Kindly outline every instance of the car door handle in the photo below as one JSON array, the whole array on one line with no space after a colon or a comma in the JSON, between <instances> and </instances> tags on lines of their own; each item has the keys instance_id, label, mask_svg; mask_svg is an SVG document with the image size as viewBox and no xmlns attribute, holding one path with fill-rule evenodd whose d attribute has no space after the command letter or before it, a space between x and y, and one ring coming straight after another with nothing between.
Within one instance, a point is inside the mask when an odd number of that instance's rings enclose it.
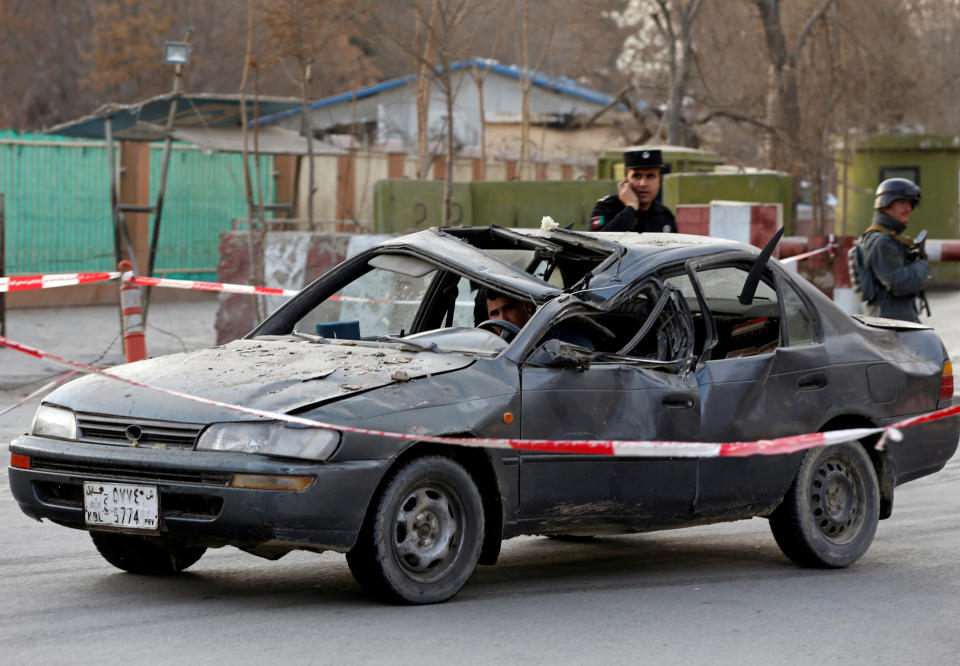
<instances>
[{"instance_id":1,"label":"car door handle","mask_svg":"<svg viewBox=\"0 0 960 666\"><path fill-rule=\"evenodd\" d=\"M823 373L812 373L814 374L804 375L798 379L797 386L800 390L818 390L826 387L828 383L827 376Z\"/></svg>"},{"instance_id":2,"label":"car door handle","mask_svg":"<svg viewBox=\"0 0 960 666\"><path fill-rule=\"evenodd\" d=\"M693 398L685 394L669 394L662 397L661 404L664 408L676 410L690 409L694 406L694 402Z\"/></svg>"}]
</instances>

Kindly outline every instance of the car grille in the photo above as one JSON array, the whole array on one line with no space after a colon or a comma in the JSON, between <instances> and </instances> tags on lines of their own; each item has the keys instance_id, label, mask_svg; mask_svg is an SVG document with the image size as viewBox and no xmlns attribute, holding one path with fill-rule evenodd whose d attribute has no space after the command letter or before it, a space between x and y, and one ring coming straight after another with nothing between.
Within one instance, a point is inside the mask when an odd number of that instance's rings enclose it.
<instances>
[{"instance_id":1,"label":"car grille","mask_svg":"<svg viewBox=\"0 0 960 666\"><path fill-rule=\"evenodd\" d=\"M171 448L192 448L204 424L199 424L97 415L77 413L78 440L101 444L132 445L131 434L138 435L137 446Z\"/></svg>"},{"instance_id":2,"label":"car grille","mask_svg":"<svg viewBox=\"0 0 960 666\"><path fill-rule=\"evenodd\" d=\"M146 469L119 464L106 464L77 461L67 461L39 458L31 458L31 469L35 470L95 478L108 478L135 481L181 483L209 485L227 487L232 482L233 474L229 472L215 472L211 471L155 468Z\"/></svg>"}]
</instances>

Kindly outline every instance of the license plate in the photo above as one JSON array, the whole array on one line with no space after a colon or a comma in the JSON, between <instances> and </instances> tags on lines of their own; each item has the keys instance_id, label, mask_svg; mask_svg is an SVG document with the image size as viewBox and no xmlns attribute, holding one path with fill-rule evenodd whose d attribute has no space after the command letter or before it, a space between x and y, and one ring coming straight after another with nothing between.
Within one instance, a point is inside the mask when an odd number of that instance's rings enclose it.
<instances>
[{"instance_id":1,"label":"license plate","mask_svg":"<svg viewBox=\"0 0 960 666\"><path fill-rule=\"evenodd\" d=\"M97 482L84 482L83 487L84 519L86 525L145 530L158 530L159 503L157 487L126 484L116 484Z\"/></svg>"}]
</instances>

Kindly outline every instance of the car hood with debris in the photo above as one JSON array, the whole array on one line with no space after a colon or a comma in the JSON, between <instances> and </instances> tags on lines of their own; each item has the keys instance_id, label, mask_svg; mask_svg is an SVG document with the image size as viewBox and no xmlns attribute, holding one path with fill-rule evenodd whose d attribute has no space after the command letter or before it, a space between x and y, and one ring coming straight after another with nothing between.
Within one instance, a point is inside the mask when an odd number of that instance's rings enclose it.
<instances>
[{"instance_id":1,"label":"car hood with debris","mask_svg":"<svg viewBox=\"0 0 960 666\"><path fill-rule=\"evenodd\" d=\"M111 369L110 373L147 385L173 390L216 401L269 411L290 412L394 383L409 381L470 366L474 358L457 354L420 351L390 345L364 346L349 342L319 344L294 338L241 339L218 347L149 359ZM199 423L228 420L247 420L255 417L217 406L209 405L96 375L70 382L47 397L46 402L82 412Z\"/></svg>"}]
</instances>

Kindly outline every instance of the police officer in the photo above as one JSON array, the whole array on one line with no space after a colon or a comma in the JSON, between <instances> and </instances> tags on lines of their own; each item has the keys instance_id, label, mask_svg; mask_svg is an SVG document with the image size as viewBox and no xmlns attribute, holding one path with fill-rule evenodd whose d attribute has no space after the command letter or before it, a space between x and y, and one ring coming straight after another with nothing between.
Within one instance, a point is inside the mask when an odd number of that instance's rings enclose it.
<instances>
[{"instance_id":1,"label":"police officer","mask_svg":"<svg viewBox=\"0 0 960 666\"><path fill-rule=\"evenodd\" d=\"M861 238L864 264L874 278L875 296L867 305L867 314L877 316L919 322L917 300L933 275L922 249L915 246L910 238L902 235L908 224L913 209L919 205L921 197L920 190L911 180L900 178L892 178L882 181L876 190L872 222Z\"/></svg>"},{"instance_id":2,"label":"police officer","mask_svg":"<svg viewBox=\"0 0 960 666\"><path fill-rule=\"evenodd\" d=\"M591 230L600 231L677 232L677 226L672 212L656 200L661 184L663 165L661 150L651 150L624 151L625 179L618 183L618 193L598 200L591 214Z\"/></svg>"}]
</instances>

